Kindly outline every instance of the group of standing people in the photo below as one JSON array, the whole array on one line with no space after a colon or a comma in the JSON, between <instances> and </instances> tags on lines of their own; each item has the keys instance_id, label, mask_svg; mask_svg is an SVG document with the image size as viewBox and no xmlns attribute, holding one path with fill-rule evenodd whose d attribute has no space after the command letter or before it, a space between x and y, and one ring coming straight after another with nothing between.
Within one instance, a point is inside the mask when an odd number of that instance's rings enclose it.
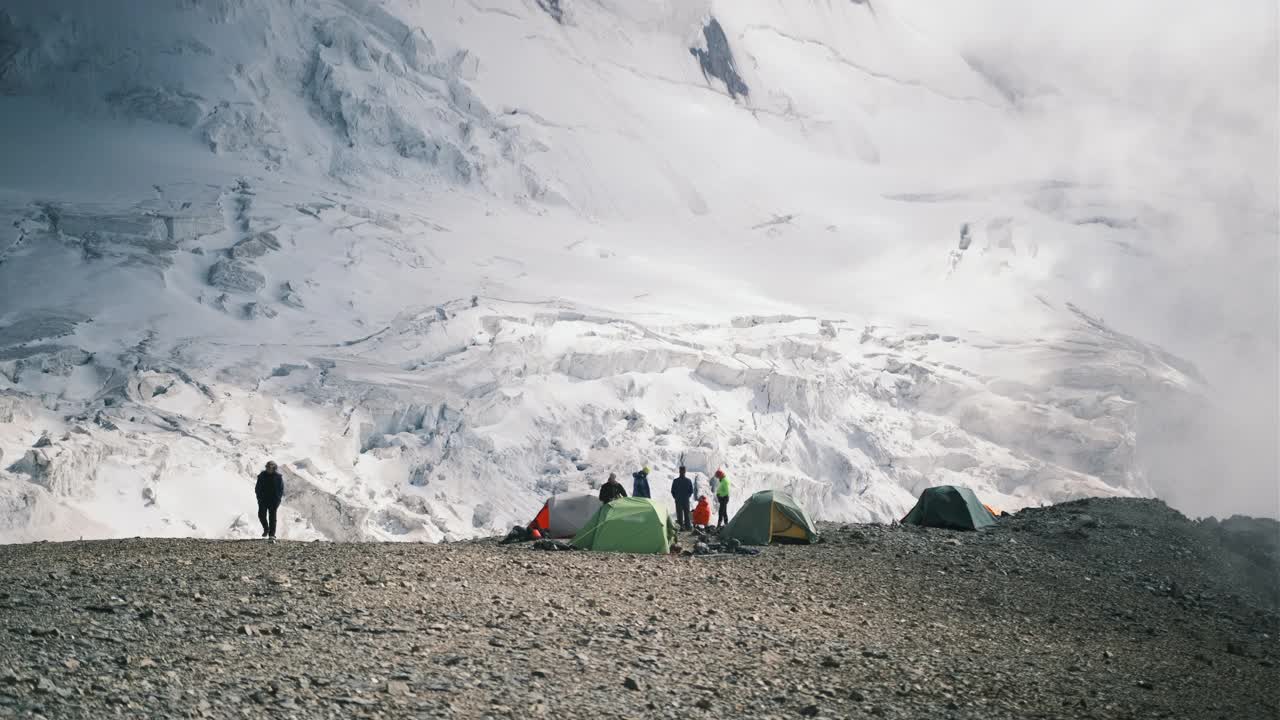
<instances>
[{"instance_id":1,"label":"group of standing people","mask_svg":"<svg viewBox=\"0 0 1280 720\"><path fill-rule=\"evenodd\" d=\"M698 493L698 482L688 476L684 466L680 466L678 476L672 480L670 491L675 502L677 524L685 531L710 526L710 504L706 495ZM723 469L717 469L713 476L714 492L719 509L716 525L717 529L729 522L728 510L730 495L730 481ZM612 472L600 490L599 499L603 504L629 495ZM649 482L650 468L646 466L633 474L632 497L651 498L651 491ZM691 508L692 500L697 495L697 506Z\"/></svg>"},{"instance_id":2,"label":"group of standing people","mask_svg":"<svg viewBox=\"0 0 1280 720\"><path fill-rule=\"evenodd\" d=\"M706 494L698 494L698 482L686 474L686 468L680 465L678 476L672 480L670 491L676 506L677 524L685 531L710 527L710 505ZM275 462L270 461L256 478L255 493L258 505L258 517L262 527L262 536L274 542L276 533L277 515L284 493L284 481ZM714 492L719 509L716 525L717 529L729 522L728 508L730 496L730 481L723 469L717 469L713 476ZM628 495L612 472L598 494L601 503L608 503ZM646 466L633 474L632 496L644 498L651 498L649 479L650 468ZM690 508L695 494L698 498L696 507Z\"/></svg>"}]
</instances>

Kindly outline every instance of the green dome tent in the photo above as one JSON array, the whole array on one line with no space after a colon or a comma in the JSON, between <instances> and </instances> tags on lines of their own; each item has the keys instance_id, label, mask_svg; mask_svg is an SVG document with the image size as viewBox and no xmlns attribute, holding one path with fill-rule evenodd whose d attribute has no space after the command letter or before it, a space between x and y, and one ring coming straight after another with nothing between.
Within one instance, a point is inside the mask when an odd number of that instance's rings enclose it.
<instances>
[{"instance_id":1,"label":"green dome tent","mask_svg":"<svg viewBox=\"0 0 1280 720\"><path fill-rule=\"evenodd\" d=\"M818 540L819 534L812 520L799 504L789 495L780 491L767 490L753 493L720 533L721 539L735 539L746 545L767 545L774 541L812 543Z\"/></svg>"},{"instance_id":2,"label":"green dome tent","mask_svg":"<svg viewBox=\"0 0 1280 720\"><path fill-rule=\"evenodd\" d=\"M969 488L945 485L925 489L914 508L902 519L901 523L958 530L977 530L996 525L996 520L992 514Z\"/></svg>"},{"instance_id":3,"label":"green dome tent","mask_svg":"<svg viewBox=\"0 0 1280 720\"><path fill-rule=\"evenodd\" d=\"M620 498L604 505L590 518L574 538L572 543L574 547L594 551L663 554L667 553L676 539L676 533L668 514L649 498Z\"/></svg>"}]
</instances>

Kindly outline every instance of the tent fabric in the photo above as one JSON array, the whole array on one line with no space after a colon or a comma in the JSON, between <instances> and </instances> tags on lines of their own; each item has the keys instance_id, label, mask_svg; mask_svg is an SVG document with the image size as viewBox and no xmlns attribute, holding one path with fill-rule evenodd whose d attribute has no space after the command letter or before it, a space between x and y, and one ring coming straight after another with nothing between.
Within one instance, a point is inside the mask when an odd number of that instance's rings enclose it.
<instances>
[{"instance_id":1,"label":"tent fabric","mask_svg":"<svg viewBox=\"0 0 1280 720\"><path fill-rule=\"evenodd\" d=\"M812 543L818 540L819 534L812 520L800 505L789 495L781 491L765 490L756 493L749 497L744 504L720 533L721 539L735 539L745 545L767 545L775 541L787 541Z\"/></svg>"},{"instance_id":2,"label":"tent fabric","mask_svg":"<svg viewBox=\"0 0 1280 720\"><path fill-rule=\"evenodd\" d=\"M546 501L534 520L530 523L530 527L540 530L545 536L553 538L571 538L585 525L600 508L602 504L595 495L587 493L562 493L553 496Z\"/></svg>"},{"instance_id":3,"label":"tent fabric","mask_svg":"<svg viewBox=\"0 0 1280 720\"><path fill-rule=\"evenodd\" d=\"M925 489L913 509L902 519L902 523L923 526L959 530L977 530L996 525L996 520L992 514L969 488L945 485Z\"/></svg>"},{"instance_id":4,"label":"tent fabric","mask_svg":"<svg viewBox=\"0 0 1280 720\"><path fill-rule=\"evenodd\" d=\"M574 547L593 551L662 554L668 553L672 544L676 542L676 531L668 513L654 503L650 498L620 498L600 507L573 539Z\"/></svg>"}]
</instances>

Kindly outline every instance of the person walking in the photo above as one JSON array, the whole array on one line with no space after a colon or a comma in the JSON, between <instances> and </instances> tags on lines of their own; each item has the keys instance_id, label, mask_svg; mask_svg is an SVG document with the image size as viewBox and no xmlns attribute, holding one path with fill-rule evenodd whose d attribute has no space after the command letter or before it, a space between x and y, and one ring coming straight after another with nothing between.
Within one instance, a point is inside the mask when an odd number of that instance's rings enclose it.
<instances>
[{"instance_id":1,"label":"person walking","mask_svg":"<svg viewBox=\"0 0 1280 720\"><path fill-rule=\"evenodd\" d=\"M277 513L284 494L284 484L282 475L278 471L275 461L268 461L264 470L256 477L255 492L258 505L258 517L263 529L262 536L274 542L277 524Z\"/></svg>"},{"instance_id":2,"label":"person walking","mask_svg":"<svg viewBox=\"0 0 1280 720\"><path fill-rule=\"evenodd\" d=\"M605 484L601 486L599 497L600 502L604 504L610 503L614 500L627 497L627 493L621 484L617 480L617 475L611 472Z\"/></svg>"},{"instance_id":3,"label":"person walking","mask_svg":"<svg viewBox=\"0 0 1280 720\"><path fill-rule=\"evenodd\" d=\"M728 508L730 496L730 483L726 473L722 469L718 469L714 476L717 482L715 491L719 509L717 521L717 530L729 522Z\"/></svg>"},{"instance_id":4,"label":"person walking","mask_svg":"<svg viewBox=\"0 0 1280 720\"><path fill-rule=\"evenodd\" d=\"M681 466L677 477L673 479L671 487L671 494L675 502L676 507L677 523L683 530L688 531L692 529L692 524L690 504L694 491L693 482L686 474L686 468Z\"/></svg>"},{"instance_id":5,"label":"person walking","mask_svg":"<svg viewBox=\"0 0 1280 720\"><path fill-rule=\"evenodd\" d=\"M639 498L650 498L651 496L648 478L650 471L650 467L646 466L639 471L633 474L633 489L632 496Z\"/></svg>"}]
</instances>

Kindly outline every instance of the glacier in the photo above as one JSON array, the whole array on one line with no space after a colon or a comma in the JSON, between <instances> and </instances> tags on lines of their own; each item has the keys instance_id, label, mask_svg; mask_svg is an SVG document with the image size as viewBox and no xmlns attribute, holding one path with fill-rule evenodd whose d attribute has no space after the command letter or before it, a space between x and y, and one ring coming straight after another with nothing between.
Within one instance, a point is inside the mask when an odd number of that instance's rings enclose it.
<instances>
[{"instance_id":1,"label":"glacier","mask_svg":"<svg viewBox=\"0 0 1280 720\"><path fill-rule=\"evenodd\" d=\"M663 479L683 461L696 476L727 468L738 494L784 487L820 519L886 522L901 516L929 484L968 484L989 504L1009 510L1085 496L1157 495L1192 513L1276 514L1277 243L1275 7L1237 0L1213 22L1178 17L1125 54L1068 22L1052 31L1006 1L966 0L944 11L909 0L785 2L781 0L315 0L137 0L125 11L91 0L14 0L0 10L0 542L144 536L254 537L251 482L268 458L280 462L288 490L280 534L295 539L442 541L495 533L529 519L548 493L586 489L647 464ZM1140 27L1142 18L1089 1L1086 11ZM1210 68L1188 75L1203 47L1219 49ZM1092 45L1056 47L1064 35Z\"/></svg>"}]
</instances>

